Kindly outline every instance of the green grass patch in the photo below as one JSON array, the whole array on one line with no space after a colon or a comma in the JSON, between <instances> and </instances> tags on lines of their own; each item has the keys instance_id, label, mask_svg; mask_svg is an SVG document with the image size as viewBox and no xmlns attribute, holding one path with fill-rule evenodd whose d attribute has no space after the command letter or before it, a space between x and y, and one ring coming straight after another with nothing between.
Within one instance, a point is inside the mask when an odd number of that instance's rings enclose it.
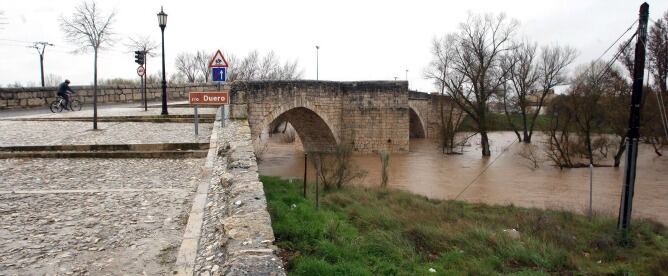
<instances>
[{"instance_id":1,"label":"green grass patch","mask_svg":"<svg viewBox=\"0 0 668 276\"><path fill-rule=\"evenodd\" d=\"M433 200L399 191L349 187L322 194L320 209L316 211L312 193L307 201L301 195L302 185L271 177L261 177L267 198L277 245L289 273L295 275L483 275L507 274L528 275L665 275L668 271L668 233L665 227L649 221L634 221L631 234L633 245L625 247L619 245L615 219L597 216L592 220L570 212L521 208L509 206L493 206L452 201ZM520 232L520 239L514 239L502 231L514 228ZM430 268L436 269L436 273L429 273Z\"/></svg>"}]
</instances>

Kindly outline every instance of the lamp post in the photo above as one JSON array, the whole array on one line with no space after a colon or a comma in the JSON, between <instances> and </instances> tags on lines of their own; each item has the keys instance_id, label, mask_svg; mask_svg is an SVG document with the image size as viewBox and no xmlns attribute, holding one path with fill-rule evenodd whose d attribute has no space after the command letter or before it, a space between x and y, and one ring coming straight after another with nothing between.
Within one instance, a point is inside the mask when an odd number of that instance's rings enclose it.
<instances>
[{"instance_id":1,"label":"lamp post","mask_svg":"<svg viewBox=\"0 0 668 276\"><path fill-rule=\"evenodd\" d=\"M165 65L165 58L164 35L164 30L166 26L167 18L167 14L165 14L161 5L161 11L157 14L159 22L159 27L161 28L162 36L162 110L161 115L168 115L167 104L166 80Z\"/></svg>"},{"instance_id":2,"label":"lamp post","mask_svg":"<svg viewBox=\"0 0 668 276\"><path fill-rule=\"evenodd\" d=\"M319 80L319 47L320 46L316 45L316 80Z\"/></svg>"}]
</instances>

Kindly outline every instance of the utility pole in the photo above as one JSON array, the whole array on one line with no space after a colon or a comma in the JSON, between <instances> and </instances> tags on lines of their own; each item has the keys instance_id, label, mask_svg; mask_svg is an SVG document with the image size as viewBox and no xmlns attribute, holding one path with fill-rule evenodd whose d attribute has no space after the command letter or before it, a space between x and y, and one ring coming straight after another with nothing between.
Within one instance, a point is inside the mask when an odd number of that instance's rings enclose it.
<instances>
[{"instance_id":1,"label":"utility pole","mask_svg":"<svg viewBox=\"0 0 668 276\"><path fill-rule=\"evenodd\" d=\"M34 42L32 47L30 48L35 48L39 54L40 60L41 79L41 83L42 87L45 87L44 73L43 62L44 53L46 46L53 46L55 45L47 42Z\"/></svg>"},{"instance_id":2,"label":"utility pole","mask_svg":"<svg viewBox=\"0 0 668 276\"><path fill-rule=\"evenodd\" d=\"M640 135L639 131L642 93L643 87L645 60L646 51L645 47L647 38L647 30L649 10L649 5L645 2L640 6L639 19L639 23L637 33L637 40L635 48L635 54L633 78L632 93L632 100L630 109L629 128L626 139L626 157L623 188L622 193L618 221L618 230L627 231L630 226L634 188L636 173L636 165L638 149L638 143Z\"/></svg>"}]
</instances>

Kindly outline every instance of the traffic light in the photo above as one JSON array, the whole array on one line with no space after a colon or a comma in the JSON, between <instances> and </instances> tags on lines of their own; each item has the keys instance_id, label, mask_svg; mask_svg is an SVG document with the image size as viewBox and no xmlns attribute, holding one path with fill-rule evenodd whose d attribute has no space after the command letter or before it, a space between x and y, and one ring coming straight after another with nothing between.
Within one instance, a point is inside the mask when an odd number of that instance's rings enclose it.
<instances>
[{"instance_id":1,"label":"traffic light","mask_svg":"<svg viewBox=\"0 0 668 276\"><path fill-rule=\"evenodd\" d=\"M140 65L143 65L145 61L145 53L142 51L135 51L135 62Z\"/></svg>"}]
</instances>

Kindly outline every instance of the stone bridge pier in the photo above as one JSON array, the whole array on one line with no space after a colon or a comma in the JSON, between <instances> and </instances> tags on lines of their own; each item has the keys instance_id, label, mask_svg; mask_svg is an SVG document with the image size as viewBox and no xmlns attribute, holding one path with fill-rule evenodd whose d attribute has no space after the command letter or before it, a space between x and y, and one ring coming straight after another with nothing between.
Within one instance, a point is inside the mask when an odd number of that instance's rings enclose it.
<instances>
[{"instance_id":1,"label":"stone bridge pier","mask_svg":"<svg viewBox=\"0 0 668 276\"><path fill-rule=\"evenodd\" d=\"M238 119L248 119L252 138L256 142L263 138L262 133L277 121L288 121L295 129L306 151L333 151L339 144L349 145L356 153L373 153L378 152L399 153L408 152L410 137L418 138L433 137L434 129L428 128L431 124L425 116L432 113L433 104L429 94L409 92L407 81L372 81L344 82L295 80L297 81L239 81L232 83L230 87L231 94L230 117Z\"/></svg>"}]
</instances>

